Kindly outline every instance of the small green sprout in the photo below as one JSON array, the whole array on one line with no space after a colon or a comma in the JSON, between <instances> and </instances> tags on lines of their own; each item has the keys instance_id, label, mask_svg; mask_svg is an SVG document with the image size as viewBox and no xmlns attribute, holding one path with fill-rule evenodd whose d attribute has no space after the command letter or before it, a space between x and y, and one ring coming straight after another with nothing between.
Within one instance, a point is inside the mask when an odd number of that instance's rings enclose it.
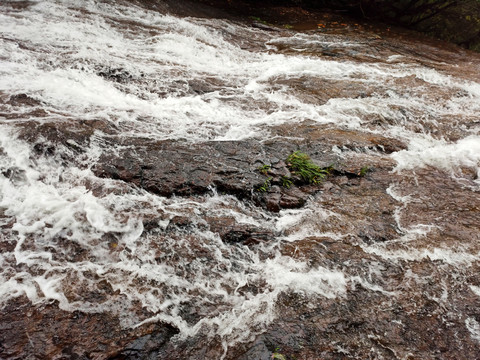
<instances>
[{"instance_id":1,"label":"small green sprout","mask_svg":"<svg viewBox=\"0 0 480 360\"><path fill-rule=\"evenodd\" d=\"M271 165L263 164L265 165L263 165L259 167L258 166L258 171L264 175L267 175L269 170L271 169Z\"/></svg>"},{"instance_id":2,"label":"small green sprout","mask_svg":"<svg viewBox=\"0 0 480 360\"><path fill-rule=\"evenodd\" d=\"M259 17L254 16L250 16L250 20L251 19L258 22L263 24L266 25L268 24L267 21L263 20Z\"/></svg>"},{"instance_id":3,"label":"small green sprout","mask_svg":"<svg viewBox=\"0 0 480 360\"><path fill-rule=\"evenodd\" d=\"M282 186L288 189L292 186L293 182L292 181L289 177L283 176L281 177L282 185Z\"/></svg>"},{"instance_id":4,"label":"small green sprout","mask_svg":"<svg viewBox=\"0 0 480 360\"><path fill-rule=\"evenodd\" d=\"M370 170L371 169L367 166L365 166L361 168L358 174L361 177L367 176L366 175Z\"/></svg>"},{"instance_id":5,"label":"small green sprout","mask_svg":"<svg viewBox=\"0 0 480 360\"><path fill-rule=\"evenodd\" d=\"M281 360L287 360L285 355L284 355L280 353L279 354L280 348L277 347L272 354L271 357L272 360L274 359Z\"/></svg>"},{"instance_id":6,"label":"small green sprout","mask_svg":"<svg viewBox=\"0 0 480 360\"><path fill-rule=\"evenodd\" d=\"M262 185L257 188L257 191L260 192L266 192L270 189L271 185L271 180L274 178L270 177L266 179Z\"/></svg>"}]
</instances>

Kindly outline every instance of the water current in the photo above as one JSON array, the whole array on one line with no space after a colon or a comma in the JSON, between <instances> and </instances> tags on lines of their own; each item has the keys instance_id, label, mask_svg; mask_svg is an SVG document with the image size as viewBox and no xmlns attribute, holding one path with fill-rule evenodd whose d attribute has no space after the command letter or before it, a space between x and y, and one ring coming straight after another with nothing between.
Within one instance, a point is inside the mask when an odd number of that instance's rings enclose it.
<instances>
[{"instance_id":1,"label":"water current","mask_svg":"<svg viewBox=\"0 0 480 360\"><path fill-rule=\"evenodd\" d=\"M0 304L4 307L23 297L34 307L49 303L67 312L108 313L119 319L121 329L136 329L149 324L166 323L179 330L172 341L181 345L195 338L218 343L221 350L212 357L228 357L233 348L250 343L280 322L293 298L304 311L331 318L327 304L348 304L363 296L364 316L379 322L398 305L421 323L415 304L429 304L431 313L454 335L446 346L448 354L480 354L480 264L480 64L478 55L452 47L444 49L370 31L335 30L262 29L241 21L177 16L124 1L1 1L0 7ZM274 212L212 187L207 193L188 196L162 196L118 179L99 177L93 170L103 156L122 156L123 151L165 141L195 145L207 142L302 142L306 130L336 136L337 142L327 142L327 150L345 168L367 165L372 169L361 184L382 183L334 195L327 186L300 208ZM268 241L249 246L226 243L211 225L213 219L252 227L274 234ZM441 358L439 354L389 340L393 335L387 332L364 335L391 350L390 357L374 350L373 358ZM392 219L382 242L361 233L378 227L370 215L390 211ZM72 137L55 145L41 130L62 123ZM76 139L74 124L103 123L92 132L87 144ZM325 339L331 351L355 359L354 347ZM410 326L392 314L387 321L400 328ZM172 226L172 219L187 218L190 224L183 228ZM373 138L387 139L377 146L364 145ZM389 152L384 149L391 142L403 144Z\"/></svg>"}]
</instances>

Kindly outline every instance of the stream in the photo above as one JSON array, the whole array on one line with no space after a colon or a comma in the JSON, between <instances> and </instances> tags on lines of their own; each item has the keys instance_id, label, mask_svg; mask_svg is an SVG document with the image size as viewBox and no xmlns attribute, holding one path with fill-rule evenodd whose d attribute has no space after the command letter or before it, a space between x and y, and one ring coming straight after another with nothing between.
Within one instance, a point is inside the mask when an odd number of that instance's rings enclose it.
<instances>
[{"instance_id":1,"label":"stream","mask_svg":"<svg viewBox=\"0 0 480 360\"><path fill-rule=\"evenodd\" d=\"M241 17L205 16L201 6L164 1L24 0L0 2L0 359L266 359L480 359L480 54L385 26L370 27L336 15L313 14L302 24L281 27ZM299 150L331 174L320 184L305 184L293 174L286 158Z\"/></svg>"}]
</instances>

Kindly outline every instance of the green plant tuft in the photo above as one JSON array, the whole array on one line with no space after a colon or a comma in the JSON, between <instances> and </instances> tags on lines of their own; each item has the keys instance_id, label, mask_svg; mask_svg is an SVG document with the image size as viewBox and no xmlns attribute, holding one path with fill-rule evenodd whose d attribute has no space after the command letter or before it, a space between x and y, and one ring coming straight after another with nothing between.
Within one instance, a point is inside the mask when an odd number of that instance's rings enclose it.
<instances>
[{"instance_id":1,"label":"green plant tuft","mask_svg":"<svg viewBox=\"0 0 480 360\"><path fill-rule=\"evenodd\" d=\"M273 353L272 352L271 359L283 360L287 360L285 355L284 355L280 353L279 354L280 348L277 347Z\"/></svg>"},{"instance_id":2,"label":"green plant tuft","mask_svg":"<svg viewBox=\"0 0 480 360\"><path fill-rule=\"evenodd\" d=\"M282 186L288 189L289 188L293 185L293 184L292 180L288 177L284 176L281 177L282 185Z\"/></svg>"},{"instance_id":3,"label":"green plant tuft","mask_svg":"<svg viewBox=\"0 0 480 360\"><path fill-rule=\"evenodd\" d=\"M292 173L300 176L306 183L311 184L317 184L326 178L329 173L329 169L323 169L313 163L308 155L299 151L296 151L287 157L287 165L290 169Z\"/></svg>"},{"instance_id":4,"label":"green plant tuft","mask_svg":"<svg viewBox=\"0 0 480 360\"><path fill-rule=\"evenodd\" d=\"M266 179L263 184L256 189L259 192L266 192L270 189L271 185L271 180L274 178L270 177Z\"/></svg>"},{"instance_id":5,"label":"green plant tuft","mask_svg":"<svg viewBox=\"0 0 480 360\"><path fill-rule=\"evenodd\" d=\"M271 165L263 164L265 165L263 165L259 167L258 166L258 171L264 175L267 175L269 170L271 169Z\"/></svg>"},{"instance_id":6,"label":"green plant tuft","mask_svg":"<svg viewBox=\"0 0 480 360\"><path fill-rule=\"evenodd\" d=\"M361 177L367 176L366 175L370 170L371 169L367 166L365 166L361 168L358 174Z\"/></svg>"},{"instance_id":7,"label":"green plant tuft","mask_svg":"<svg viewBox=\"0 0 480 360\"><path fill-rule=\"evenodd\" d=\"M263 25L268 25L268 22L264 20L259 17L254 16L250 16L250 20L251 19L260 23L265 24Z\"/></svg>"}]
</instances>

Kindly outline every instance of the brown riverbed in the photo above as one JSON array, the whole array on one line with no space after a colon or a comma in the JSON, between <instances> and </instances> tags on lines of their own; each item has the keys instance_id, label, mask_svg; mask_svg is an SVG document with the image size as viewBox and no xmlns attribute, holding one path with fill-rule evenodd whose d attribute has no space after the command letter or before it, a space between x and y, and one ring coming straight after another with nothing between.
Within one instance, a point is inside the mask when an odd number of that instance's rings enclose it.
<instances>
[{"instance_id":1,"label":"brown riverbed","mask_svg":"<svg viewBox=\"0 0 480 360\"><path fill-rule=\"evenodd\" d=\"M15 85L0 88L1 161L0 252L2 256L0 330L0 359L272 359L434 359L474 359L480 357L480 301L479 256L480 212L478 147L480 80L480 55L403 29L359 21L340 13L281 7L221 9L189 2L135 2L140 8L101 8L77 5L65 9L57 4L54 13L28 1L3 3L2 10L21 35L6 32L0 38L15 56L1 53L13 76L2 72L0 79ZM24 16L47 16L80 26L56 43L43 45ZM294 151L302 151L330 174L321 183L309 184L291 169L287 159ZM95 55L95 36L120 53ZM24 84L17 65L30 60L34 70ZM91 46L74 42L90 36L88 24L100 23ZM79 84L94 84L66 97ZM139 54L121 54L122 47L135 49ZM96 85L102 90L82 97ZM110 33L121 34L120 46ZM52 88L41 78L56 82ZM166 12L177 17L163 19Z\"/></svg>"}]
</instances>

